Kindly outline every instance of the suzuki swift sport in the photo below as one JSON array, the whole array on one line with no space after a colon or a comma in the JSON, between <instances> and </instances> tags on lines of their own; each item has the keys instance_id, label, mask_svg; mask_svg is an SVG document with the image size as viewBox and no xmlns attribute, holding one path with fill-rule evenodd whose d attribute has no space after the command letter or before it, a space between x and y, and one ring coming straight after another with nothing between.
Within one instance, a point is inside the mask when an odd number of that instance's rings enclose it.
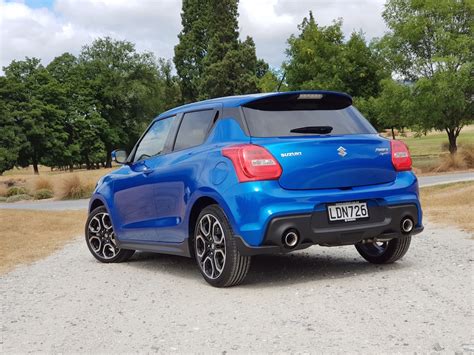
<instances>
[{"instance_id":1,"label":"suzuki swift sport","mask_svg":"<svg viewBox=\"0 0 474 355\"><path fill-rule=\"evenodd\" d=\"M407 252L413 235L423 230L417 179L411 169L411 159L407 147L401 141L384 139L353 106L351 97L342 93L322 91L303 91L249 95L214 99L176 108L162 114L154 120L129 154L121 150L113 151L113 158L121 167L101 178L91 199L85 231L87 245L94 257L103 263L122 262L130 258L135 250L179 255L194 258L204 279L213 286L224 287L241 283L248 272L252 256L262 254L285 253L306 248L313 245L328 246L354 245L361 256L371 263L381 264L395 262Z\"/></svg>"}]
</instances>

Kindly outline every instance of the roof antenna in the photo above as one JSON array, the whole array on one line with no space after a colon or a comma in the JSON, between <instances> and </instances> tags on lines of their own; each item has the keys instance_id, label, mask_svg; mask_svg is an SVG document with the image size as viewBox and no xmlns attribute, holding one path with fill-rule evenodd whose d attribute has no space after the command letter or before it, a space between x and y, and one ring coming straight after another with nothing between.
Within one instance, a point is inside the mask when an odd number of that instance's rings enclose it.
<instances>
[{"instance_id":1,"label":"roof antenna","mask_svg":"<svg viewBox=\"0 0 474 355\"><path fill-rule=\"evenodd\" d=\"M285 79L286 75L286 71L285 71L282 77L282 79L281 79L277 88L277 92L279 92L282 84Z\"/></svg>"}]
</instances>

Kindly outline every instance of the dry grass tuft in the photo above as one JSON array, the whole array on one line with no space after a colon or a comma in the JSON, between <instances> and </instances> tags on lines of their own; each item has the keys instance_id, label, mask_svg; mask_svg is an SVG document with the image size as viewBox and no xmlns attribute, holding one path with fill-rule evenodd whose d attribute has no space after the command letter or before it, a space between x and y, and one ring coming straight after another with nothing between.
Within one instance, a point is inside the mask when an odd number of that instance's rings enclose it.
<instances>
[{"instance_id":1,"label":"dry grass tuft","mask_svg":"<svg viewBox=\"0 0 474 355\"><path fill-rule=\"evenodd\" d=\"M83 182L78 175L72 175L63 179L61 187L60 186L59 197L62 199L77 199L90 197L92 193L94 188L94 184L87 182Z\"/></svg>"},{"instance_id":2,"label":"dry grass tuft","mask_svg":"<svg viewBox=\"0 0 474 355\"><path fill-rule=\"evenodd\" d=\"M0 197L7 197L8 192L8 188L7 188L6 184L2 183L0 183Z\"/></svg>"},{"instance_id":3,"label":"dry grass tuft","mask_svg":"<svg viewBox=\"0 0 474 355\"><path fill-rule=\"evenodd\" d=\"M445 172L458 170L467 169L467 165L462 155L458 153L455 154L446 154L441 157L439 166L433 169L433 172Z\"/></svg>"},{"instance_id":4,"label":"dry grass tuft","mask_svg":"<svg viewBox=\"0 0 474 355\"><path fill-rule=\"evenodd\" d=\"M420 191L422 207L425 214L430 221L447 225L455 225L462 228L467 231L474 232L474 220L472 217L472 212L474 209L474 199L470 198L474 193L474 182L466 182L464 183L459 183L422 188Z\"/></svg>"},{"instance_id":5,"label":"dry grass tuft","mask_svg":"<svg viewBox=\"0 0 474 355\"><path fill-rule=\"evenodd\" d=\"M458 154L463 158L465 163L468 168L474 168L474 145L465 145L461 147Z\"/></svg>"},{"instance_id":6,"label":"dry grass tuft","mask_svg":"<svg viewBox=\"0 0 474 355\"><path fill-rule=\"evenodd\" d=\"M53 185L50 180L44 177L39 177L35 179L34 178L33 184L35 193L37 191L46 189L47 190L53 190Z\"/></svg>"},{"instance_id":7,"label":"dry grass tuft","mask_svg":"<svg viewBox=\"0 0 474 355\"><path fill-rule=\"evenodd\" d=\"M86 218L86 211L57 211L53 212L39 211L11 210L2 210L0 214L0 223L1 227L0 240L0 273L6 272L19 264L30 263L46 256L64 246L66 242L79 235L83 235Z\"/></svg>"}]
</instances>

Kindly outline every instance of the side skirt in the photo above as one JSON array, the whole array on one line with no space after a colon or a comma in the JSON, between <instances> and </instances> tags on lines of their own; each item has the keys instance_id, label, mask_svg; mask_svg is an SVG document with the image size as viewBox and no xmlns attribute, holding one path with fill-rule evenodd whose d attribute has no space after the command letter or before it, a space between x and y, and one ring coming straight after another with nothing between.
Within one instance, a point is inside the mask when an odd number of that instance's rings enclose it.
<instances>
[{"instance_id":1,"label":"side skirt","mask_svg":"<svg viewBox=\"0 0 474 355\"><path fill-rule=\"evenodd\" d=\"M181 243L171 243L149 242L129 241L123 240L118 243L119 248L123 249L127 249L141 251L151 252L158 253L175 255L187 257L191 257L189 247L187 239Z\"/></svg>"}]
</instances>

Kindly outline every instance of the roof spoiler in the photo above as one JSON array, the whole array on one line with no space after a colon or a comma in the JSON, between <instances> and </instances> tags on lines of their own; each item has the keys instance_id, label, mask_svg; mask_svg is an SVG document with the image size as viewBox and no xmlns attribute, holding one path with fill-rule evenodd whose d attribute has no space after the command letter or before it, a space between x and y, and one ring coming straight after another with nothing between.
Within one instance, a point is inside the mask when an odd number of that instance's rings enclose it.
<instances>
[{"instance_id":1,"label":"roof spoiler","mask_svg":"<svg viewBox=\"0 0 474 355\"><path fill-rule=\"evenodd\" d=\"M255 99L246 103L242 106L255 109L267 111L280 111L303 110L336 110L343 109L351 105L352 105L352 98L346 94L337 92L309 91L303 91L299 92L291 92L277 93Z\"/></svg>"}]
</instances>

